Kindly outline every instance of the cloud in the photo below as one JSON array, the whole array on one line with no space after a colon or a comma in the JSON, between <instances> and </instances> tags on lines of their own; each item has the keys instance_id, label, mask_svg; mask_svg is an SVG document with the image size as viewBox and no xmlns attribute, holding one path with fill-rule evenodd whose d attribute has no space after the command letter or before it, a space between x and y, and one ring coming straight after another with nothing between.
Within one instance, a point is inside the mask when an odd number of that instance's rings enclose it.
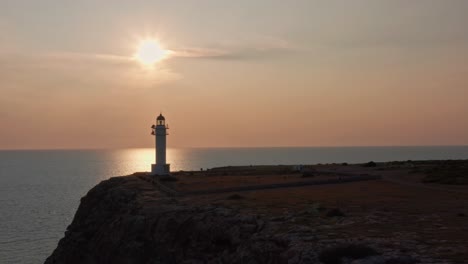
<instances>
[{"instance_id":1,"label":"cloud","mask_svg":"<svg viewBox=\"0 0 468 264\"><path fill-rule=\"evenodd\" d=\"M89 94L102 92L131 90L135 88L152 89L163 83L174 81L183 78L180 74L176 72L169 60L174 59L240 60L248 60L269 59L287 55L296 50L291 44L285 41L269 37L261 37L250 40L243 45L236 44L243 42L230 43L208 47L192 47L171 49L171 55L167 60L157 64L151 68L143 66L132 57L112 54L92 53L57 52L28 53L18 50L0 51L0 89L4 96L20 97L41 96L41 94L75 92L81 91L85 93L89 90Z\"/></svg>"},{"instance_id":2,"label":"cloud","mask_svg":"<svg viewBox=\"0 0 468 264\"><path fill-rule=\"evenodd\" d=\"M2 88L15 87L19 89L28 89L28 87L75 87L80 86L79 89L87 89L98 86L102 89L108 90L117 87L129 86L138 87L152 87L161 83L178 79L181 77L162 63L150 69L144 68L132 58L128 57L109 54L98 54L76 53L56 52L54 53L26 54L22 53L0 53L0 75Z\"/></svg>"},{"instance_id":3,"label":"cloud","mask_svg":"<svg viewBox=\"0 0 468 264\"><path fill-rule=\"evenodd\" d=\"M55 53L46 53L45 56L50 58L71 60L94 61L102 61L118 63L128 63L134 60L134 59L130 57L108 54L99 54L79 53L63 52L59 53L57 52Z\"/></svg>"},{"instance_id":4,"label":"cloud","mask_svg":"<svg viewBox=\"0 0 468 264\"><path fill-rule=\"evenodd\" d=\"M229 55L229 51L221 49L217 49L197 48L183 48L185 49L180 49L172 50L172 57L193 58L215 58L227 56Z\"/></svg>"},{"instance_id":5,"label":"cloud","mask_svg":"<svg viewBox=\"0 0 468 264\"><path fill-rule=\"evenodd\" d=\"M172 57L177 58L197 58L208 59L231 60L246 60L257 59L274 58L287 55L298 49L287 41L267 36L261 36L263 37L257 38L253 41L243 41L244 45L233 44L217 45L213 48L185 48L173 49Z\"/></svg>"}]
</instances>

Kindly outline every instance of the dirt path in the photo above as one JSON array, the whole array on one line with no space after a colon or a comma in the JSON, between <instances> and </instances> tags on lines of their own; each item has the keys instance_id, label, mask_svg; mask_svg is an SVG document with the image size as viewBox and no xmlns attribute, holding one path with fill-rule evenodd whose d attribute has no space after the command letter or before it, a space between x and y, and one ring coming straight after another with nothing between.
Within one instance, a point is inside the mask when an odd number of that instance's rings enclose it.
<instances>
[{"instance_id":1,"label":"dirt path","mask_svg":"<svg viewBox=\"0 0 468 264\"><path fill-rule=\"evenodd\" d=\"M250 191L270 189L276 189L296 187L300 187L312 185L336 184L340 184L361 181L376 180L381 177L369 175L357 175L355 176L349 176L345 178L333 179L309 181L304 181L288 183L267 184L261 185L254 185L237 187L225 188L211 189L195 191L183 192L179 194L184 195L196 195L211 194L220 193L237 192Z\"/></svg>"}]
</instances>

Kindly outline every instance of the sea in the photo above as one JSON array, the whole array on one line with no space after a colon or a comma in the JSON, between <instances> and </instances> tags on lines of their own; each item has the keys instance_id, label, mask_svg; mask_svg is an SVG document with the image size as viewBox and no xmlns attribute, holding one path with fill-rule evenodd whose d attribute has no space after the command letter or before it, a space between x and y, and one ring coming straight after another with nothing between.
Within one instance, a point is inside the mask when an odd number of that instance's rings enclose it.
<instances>
[{"instance_id":1,"label":"sea","mask_svg":"<svg viewBox=\"0 0 468 264\"><path fill-rule=\"evenodd\" d=\"M139 148L139 149L90 150L10 150L0 151L0 264L29 264L42 263L53 251L72 219L82 197L96 184L111 177L126 175L136 172L149 171L155 155L154 149ZM330 163L361 163L370 161L423 160L468 159L468 146L438 146L436 147L290 147L268 148L178 148L168 149L167 156L172 171L187 170L197 170L230 165L284 165Z\"/></svg>"}]
</instances>

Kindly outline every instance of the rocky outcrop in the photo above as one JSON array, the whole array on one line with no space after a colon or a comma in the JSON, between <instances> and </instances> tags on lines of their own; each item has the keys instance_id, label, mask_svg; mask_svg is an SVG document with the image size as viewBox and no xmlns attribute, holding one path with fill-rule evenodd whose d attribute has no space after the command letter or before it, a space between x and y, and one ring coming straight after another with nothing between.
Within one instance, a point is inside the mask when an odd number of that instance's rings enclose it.
<instances>
[{"instance_id":1,"label":"rocky outcrop","mask_svg":"<svg viewBox=\"0 0 468 264\"><path fill-rule=\"evenodd\" d=\"M46 260L45 264L65 263L69 264L124 263L327 263L415 263L415 259L408 257L401 257L388 250L383 250L378 243L369 242L365 249L357 247L360 253L345 250L353 241L326 240L315 234L313 230L297 225L287 225L282 221L263 219L253 215L240 215L236 210L214 206L193 206L165 196L156 190L151 183L138 176L112 178L97 185L82 199L73 221L51 256ZM334 246L341 255L334 257ZM368 251L372 254L362 254Z\"/></svg>"}]
</instances>

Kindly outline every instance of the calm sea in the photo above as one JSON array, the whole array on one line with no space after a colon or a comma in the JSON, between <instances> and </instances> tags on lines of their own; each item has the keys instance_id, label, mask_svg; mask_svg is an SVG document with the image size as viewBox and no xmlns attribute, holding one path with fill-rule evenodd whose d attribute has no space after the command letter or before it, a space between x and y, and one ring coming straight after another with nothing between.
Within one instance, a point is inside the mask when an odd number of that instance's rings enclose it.
<instances>
[{"instance_id":1,"label":"calm sea","mask_svg":"<svg viewBox=\"0 0 468 264\"><path fill-rule=\"evenodd\" d=\"M92 187L99 182L113 176L126 175L138 171L148 171L154 159L153 149L120 149L118 150L64 150L42 151L0 151L0 263L6 264L15 263L42 263L53 250L62 236L67 226L71 221L80 199ZM468 146L461 147L345 147L301 148L227 148L205 149L168 149L168 159L172 170L194 170L229 165L298 164L333 163L343 162L354 163L372 161L417 160L440 159L468 159Z\"/></svg>"}]
</instances>

